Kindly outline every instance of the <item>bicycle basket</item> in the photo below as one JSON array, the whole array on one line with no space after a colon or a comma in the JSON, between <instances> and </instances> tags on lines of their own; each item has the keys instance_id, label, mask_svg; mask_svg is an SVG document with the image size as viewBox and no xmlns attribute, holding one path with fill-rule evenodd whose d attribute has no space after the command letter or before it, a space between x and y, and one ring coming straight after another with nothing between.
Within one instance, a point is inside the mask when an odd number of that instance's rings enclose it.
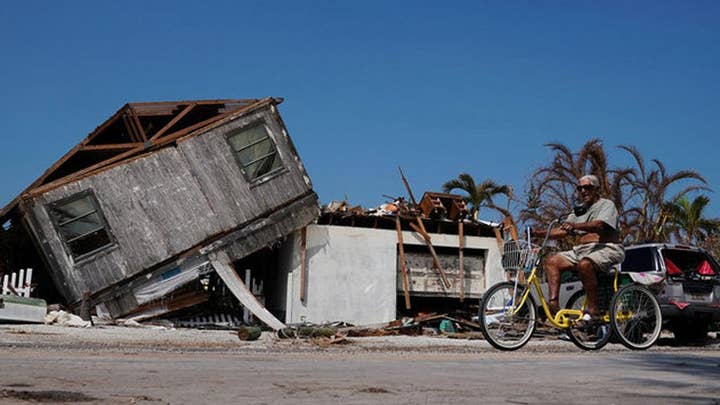
<instances>
[{"instance_id":1,"label":"bicycle basket","mask_svg":"<svg viewBox=\"0 0 720 405\"><path fill-rule=\"evenodd\" d=\"M522 240L518 241L511 240L504 242L502 258L502 266L506 271L515 270L524 270L529 271L534 264L538 251L538 246Z\"/></svg>"}]
</instances>

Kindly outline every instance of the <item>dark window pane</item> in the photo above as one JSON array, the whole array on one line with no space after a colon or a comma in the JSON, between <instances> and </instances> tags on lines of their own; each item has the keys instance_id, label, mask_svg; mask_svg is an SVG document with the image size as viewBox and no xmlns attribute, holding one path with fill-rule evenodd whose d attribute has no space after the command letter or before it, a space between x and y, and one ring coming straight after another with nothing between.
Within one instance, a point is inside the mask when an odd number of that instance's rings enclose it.
<instances>
[{"instance_id":1,"label":"dark window pane","mask_svg":"<svg viewBox=\"0 0 720 405\"><path fill-rule=\"evenodd\" d=\"M95 232L84 236L69 243L69 246L74 256L78 256L92 252L111 243L111 239L105 229L100 229Z\"/></svg>"},{"instance_id":2,"label":"dark window pane","mask_svg":"<svg viewBox=\"0 0 720 405\"><path fill-rule=\"evenodd\" d=\"M229 137L228 141L232 148L235 155L238 160L245 175L248 180L253 180L266 174L282 167L282 163L279 158L276 147L269 135L264 125L256 125L251 127L243 129Z\"/></svg>"},{"instance_id":3,"label":"dark window pane","mask_svg":"<svg viewBox=\"0 0 720 405\"><path fill-rule=\"evenodd\" d=\"M243 128L238 134L234 135L230 138L230 142L234 150L238 151L256 142L269 136L263 125L257 125L247 128Z\"/></svg>"},{"instance_id":4,"label":"dark window pane","mask_svg":"<svg viewBox=\"0 0 720 405\"><path fill-rule=\"evenodd\" d=\"M96 211L95 213L73 220L62 225L60 227L63 237L69 240L97 229L103 227L103 223L98 213Z\"/></svg>"},{"instance_id":5,"label":"dark window pane","mask_svg":"<svg viewBox=\"0 0 720 405\"><path fill-rule=\"evenodd\" d=\"M261 159L251 164L245 168L247 176L251 178L256 178L272 171L280 167L280 161L277 157L276 153Z\"/></svg>"},{"instance_id":6,"label":"dark window pane","mask_svg":"<svg viewBox=\"0 0 720 405\"><path fill-rule=\"evenodd\" d=\"M95 211L95 207L89 197L86 197L68 202L54 207L53 212L55 215L59 224L61 224L67 221L87 214Z\"/></svg>"},{"instance_id":7,"label":"dark window pane","mask_svg":"<svg viewBox=\"0 0 720 405\"><path fill-rule=\"evenodd\" d=\"M274 146L269 138L266 138L258 142L258 143L236 152L237 155L245 167L253 161L275 150Z\"/></svg>"},{"instance_id":8,"label":"dark window pane","mask_svg":"<svg viewBox=\"0 0 720 405\"><path fill-rule=\"evenodd\" d=\"M657 271L654 249L648 248L641 248L637 249L626 249L624 262L622 264L622 271L627 272Z\"/></svg>"},{"instance_id":9,"label":"dark window pane","mask_svg":"<svg viewBox=\"0 0 720 405\"><path fill-rule=\"evenodd\" d=\"M112 244L112 239L98 205L92 193L84 192L51 205L49 211L57 227L59 235L65 243L73 257L78 257L96 251L105 246Z\"/></svg>"}]
</instances>

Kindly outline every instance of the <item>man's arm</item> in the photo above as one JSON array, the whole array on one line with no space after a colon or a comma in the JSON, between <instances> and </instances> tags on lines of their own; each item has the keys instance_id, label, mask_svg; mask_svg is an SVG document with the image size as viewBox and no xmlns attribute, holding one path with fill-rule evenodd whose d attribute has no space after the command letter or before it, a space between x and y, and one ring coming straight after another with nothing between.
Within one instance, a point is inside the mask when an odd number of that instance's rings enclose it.
<instances>
[{"instance_id":1,"label":"man's arm","mask_svg":"<svg viewBox=\"0 0 720 405\"><path fill-rule=\"evenodd\" d=\"M551 230L548 237L550 239L561 239L573 235L578 231L600 234L612 231L612 229L606 222L597 220L599 221L592 221L580 223L565 222L559 227ZM536 237L545 237L546 231L544 230L531 230L531 236Z\"/></svg>"},{"instance_id":2,"label":"man's arm","mask_svg":"<svg viewBox=\"0 0 720 405\"><path fill-rule=\"evenodd\" d=\"M567 235L568 234L572 234L577 231L581 231L589 233L594 233L599 235L607 233L612 231L612 227L605 222L600 220L579 223L566 222L561 225L560 229L565 231Z\"/></svg>"},{"instance_id":3,"label":"man's arm","mask_svg":"<svg viewBox=\"0 0 720 405\"><path fill-rule=\"evenodd\" d=\"M555 228L550 230L548 237L550 239L560 239L565 237L569 235L569 232L560 228ZM545 237L546 232L543 228L539 230L531 230L531 237Z\"/></svg>"}]
</instances>

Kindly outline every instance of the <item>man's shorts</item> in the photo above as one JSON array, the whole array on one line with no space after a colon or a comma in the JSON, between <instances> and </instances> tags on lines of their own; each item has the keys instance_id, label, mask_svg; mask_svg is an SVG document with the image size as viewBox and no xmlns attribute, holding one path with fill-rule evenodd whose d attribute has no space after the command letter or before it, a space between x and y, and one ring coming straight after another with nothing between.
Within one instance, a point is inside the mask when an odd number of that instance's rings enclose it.
<instances>
[{"instance_id":1,"label":"man's shorts","mask_svg":"<svg viewBox=\"0 0 720 405\"><path fill-rule=\"evenodd\" d=\"M558 254L574 265L578 263L581 259L586 258L592 261L596 266L598 270L603 272L608 273L614 265L621 263L624 259L625 255L624 249L622 244L610 243L589 243L575 246L572 251L563 251Z\"/></svg>"}]
</instances>

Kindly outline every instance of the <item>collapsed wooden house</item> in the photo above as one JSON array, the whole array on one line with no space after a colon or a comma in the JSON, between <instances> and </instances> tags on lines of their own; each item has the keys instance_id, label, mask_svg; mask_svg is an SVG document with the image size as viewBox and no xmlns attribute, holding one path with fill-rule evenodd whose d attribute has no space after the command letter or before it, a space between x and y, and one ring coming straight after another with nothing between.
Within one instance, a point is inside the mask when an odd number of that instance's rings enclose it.
<instances>
[{"instance_id":1,"label":"collapsed wooden house","mask_svg":"<svg viewBox=\"0 0 720 405\"><path fill-rule=\"evenodd\" d=\"M34 267L41 285L44 277L71 308L78 310L87 303L112 317L152 317L205 302L219 290L230 291L247 307L253 307L262 319L264 308L253 297L234 269L240 260L266 248L279 239L311 223L319 214L317 197L277 109L282 99L267 98L247 100L216 100L134 103L126 104L58 161L0 212L3 238L13 253L5 267L21 268ZM266 323L277 323L270 314Z\"/></svg>"}]
</instances>

